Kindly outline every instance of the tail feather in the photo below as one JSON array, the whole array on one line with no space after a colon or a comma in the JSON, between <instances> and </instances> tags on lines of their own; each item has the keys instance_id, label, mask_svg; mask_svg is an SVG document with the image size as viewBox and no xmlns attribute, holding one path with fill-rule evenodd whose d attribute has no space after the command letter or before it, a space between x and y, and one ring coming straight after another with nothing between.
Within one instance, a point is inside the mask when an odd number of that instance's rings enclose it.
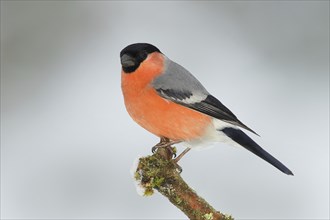
<instances>
[{"instance_id":1,"label":"tail feather","mask_svg":"<svg viewBox=\"0 0 330 220\"><path fill-rule=\"evenodd\" d=\"M258 156L271 164L275 167L277 168L284 173L289 175L293 175L293 174L288 168L275 158L263 149L241 130L229 127L227 127L220 130L224 133L235 142L244 147L245 148Z\"/></svg>"}]
</instances>

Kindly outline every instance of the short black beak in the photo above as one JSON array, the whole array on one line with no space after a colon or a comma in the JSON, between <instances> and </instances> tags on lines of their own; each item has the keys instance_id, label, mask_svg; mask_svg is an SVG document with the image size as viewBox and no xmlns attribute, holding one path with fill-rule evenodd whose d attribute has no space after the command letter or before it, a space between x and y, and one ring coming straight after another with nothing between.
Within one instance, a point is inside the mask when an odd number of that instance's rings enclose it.
<instances>
[{"instance_id":1,"label":"short black beak","mask_svg":"<svg viewBox=\"0 0 330 220\"><path fill-rule=\"evenodd\" d=\"M135 59L132 57L126 54L122 55L124 56L121 56L121 63L122 67L130 67L135 65Z\"/></svg>"}]
</instances>

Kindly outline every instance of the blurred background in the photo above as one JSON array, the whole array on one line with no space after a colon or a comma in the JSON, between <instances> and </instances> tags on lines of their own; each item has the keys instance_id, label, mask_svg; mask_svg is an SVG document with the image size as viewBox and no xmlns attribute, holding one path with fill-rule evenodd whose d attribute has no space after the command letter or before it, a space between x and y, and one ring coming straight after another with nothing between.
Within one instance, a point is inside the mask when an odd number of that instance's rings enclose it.
<instances>
[{"instance_id":1,"label":"blurred background","mask_svg":"<svg viewBox=\"0 0 330 220\"><path fill-rule=\"evenodd\" d=\"M125 110L120 85L120 72L119 51L130 43L147 42L154 44L165 54L191 71L202 83L246 124L262 136L250 136L268 151L284 163L294 172L295 176L287 176L244 149L218 144L211 149L191 152L180 161L183 171L182 176L195 190L218 210L231 214L238 219L329 219L329 1L233 1L192 2L74 1L1 1L1 219L32 219L69 218L84 219L182 219L187 218L165 198L157 193L150 197L141 197L137 193L129 170L137 156L151 154L151 148L159 139L134 123Z\"/></svg>"}]
</instances>

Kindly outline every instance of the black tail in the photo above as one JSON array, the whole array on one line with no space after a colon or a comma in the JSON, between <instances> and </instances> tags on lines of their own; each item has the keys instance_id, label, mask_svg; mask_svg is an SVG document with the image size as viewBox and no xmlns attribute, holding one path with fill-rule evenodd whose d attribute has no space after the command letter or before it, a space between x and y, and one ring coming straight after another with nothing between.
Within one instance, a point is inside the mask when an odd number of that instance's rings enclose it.
<instances>
[{"instance_id":1,"label":"black tail","mask_svg":"<svg viewBox=\"0 0 330 220\"><path fill-rule=\"evenodd\" d=\"M293 174L288 168L275 158L263 149L248 136L245 133L238 129L228 127L221 130L223 132L234 141L245 148L258 156L271 164L280 170L284 173L289 175L293 175Z\"/></svg>"}]
</instances>

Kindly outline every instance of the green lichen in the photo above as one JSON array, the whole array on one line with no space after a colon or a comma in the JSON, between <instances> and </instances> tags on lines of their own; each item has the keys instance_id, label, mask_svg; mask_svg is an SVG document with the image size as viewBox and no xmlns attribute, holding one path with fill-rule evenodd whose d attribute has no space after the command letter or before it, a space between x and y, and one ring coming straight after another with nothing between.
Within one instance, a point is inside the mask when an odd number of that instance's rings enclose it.
<instances>
[{"instance_id":1,"label":"green lichen","mask_svg":"<svg viewBox=\"0 0 330 220\"><path fill-rule=\"evenodd\" d=\"M140 180L141 182L141 186L145 189L144 194L145 196L149 196L153 195L154 191L154 189L159 189L164 183L166 172L167 169L163 168L169 165L167 164L172 161L163 160L155 155L151 155L153 156L149 156L142 158L140 158L139 164L134 176L136 180Z\"/></svg>"},{"instance_id":2,"label":"green lichen","mask_svg":"<svg viewBox=\"0 0 330 220\"><path fill-rule=\"evenodd\" d=\"M194 217L197 219L198 216L200 220L200 217L201 219L202 214L200 210L195 210L193 209L188 211L194 214L192 215L197 217Z\"/></svg>"},{"instance_id":3,"label":"green lichen","mask_svg":"<svg viewBox=\"0 0 330 220\"><path fill-rule=\"evenodd\" d=\"M153 188L159 188L164 181L164 177L160 177L156 176L157 177L151 178L151 184Z\"/></svg>"},{"instance_id":4,"label":"green lichen","mask_svg":"<svg viewBox=\"0 0 330 220\"><path fill-rule=\"evenodd\" d=\"M141 180L141 175L139 171L136 171L134 174L135 181L136 180Z\"/></svg>"},{"instance_id":5,"label":"green lichen","mask_svg":"<svg viewBox=\"0 0 330 220\"><path fill-rule=\"evenodd\" d=\"M176 147L172 147L172 150L175 155L177 152L177 148Z\"/></svg>"},{"instance_id":6,"label":"green lichen","mask_svg":"<svg viewBox=\"0 0 330 220\"><path fill-rule=\"evenodd\" d=\"M203 218L207 220L213 220L213 213L207 213L203 215Z\"/></svg>"},{"instance_id":7,"label":"green lichen","mask_svg":"<svg viewBox=\"0 0 330 220\"><path fill-rule=\"evenodd\" d=\"M144 196L151 196L155 193L154 192L153 188L149 187L145 187Z\"/></svg>"},{"instance_id":8,"label":"green lichen","mask_svg":"<svg viewBox=\"0 0 330 220\"><path fill-rule=\"evenodd\" d=\"M178 206L179 205L182 203L182 199L180 197L176 196L175 197L175 202Z\"/></svg>"},{"instance_id":9,"label":"green lichen","mask_svg":"<svg viewBox=\"0 0 330 220\"><path fill-rule=\"evenodd\" d=\"M227 214L222 215L224 216L224 220L234 220L234 219L231 215Z\"/></svg>"},{"instance_id":10,"label":"green lichen","mask_svg":"<svg viewBox=\"0 0 330 220\"><path fill-rule=\"evenodd\" d=\"M168 198L176 206L191 218L196 219L212 220L216 219L227 220L234 220L230 215L225 215L215 210L203 199L197 196L196 200L198 209L195 205L191 205L188 194L195 194L195 191L190 188L184 181L176 170L178 166L173 160L169 159L173 157L164 154L165 150L168 154L169 151L165 149L159 148L156 153L151 156L140 158L138 166L134 176L136 180L140 181L140 185L145 189L144 196L149 196L153 195L155 189ZM175 147L172 152L176 152Z\"/></svg>"}]
</instances>

